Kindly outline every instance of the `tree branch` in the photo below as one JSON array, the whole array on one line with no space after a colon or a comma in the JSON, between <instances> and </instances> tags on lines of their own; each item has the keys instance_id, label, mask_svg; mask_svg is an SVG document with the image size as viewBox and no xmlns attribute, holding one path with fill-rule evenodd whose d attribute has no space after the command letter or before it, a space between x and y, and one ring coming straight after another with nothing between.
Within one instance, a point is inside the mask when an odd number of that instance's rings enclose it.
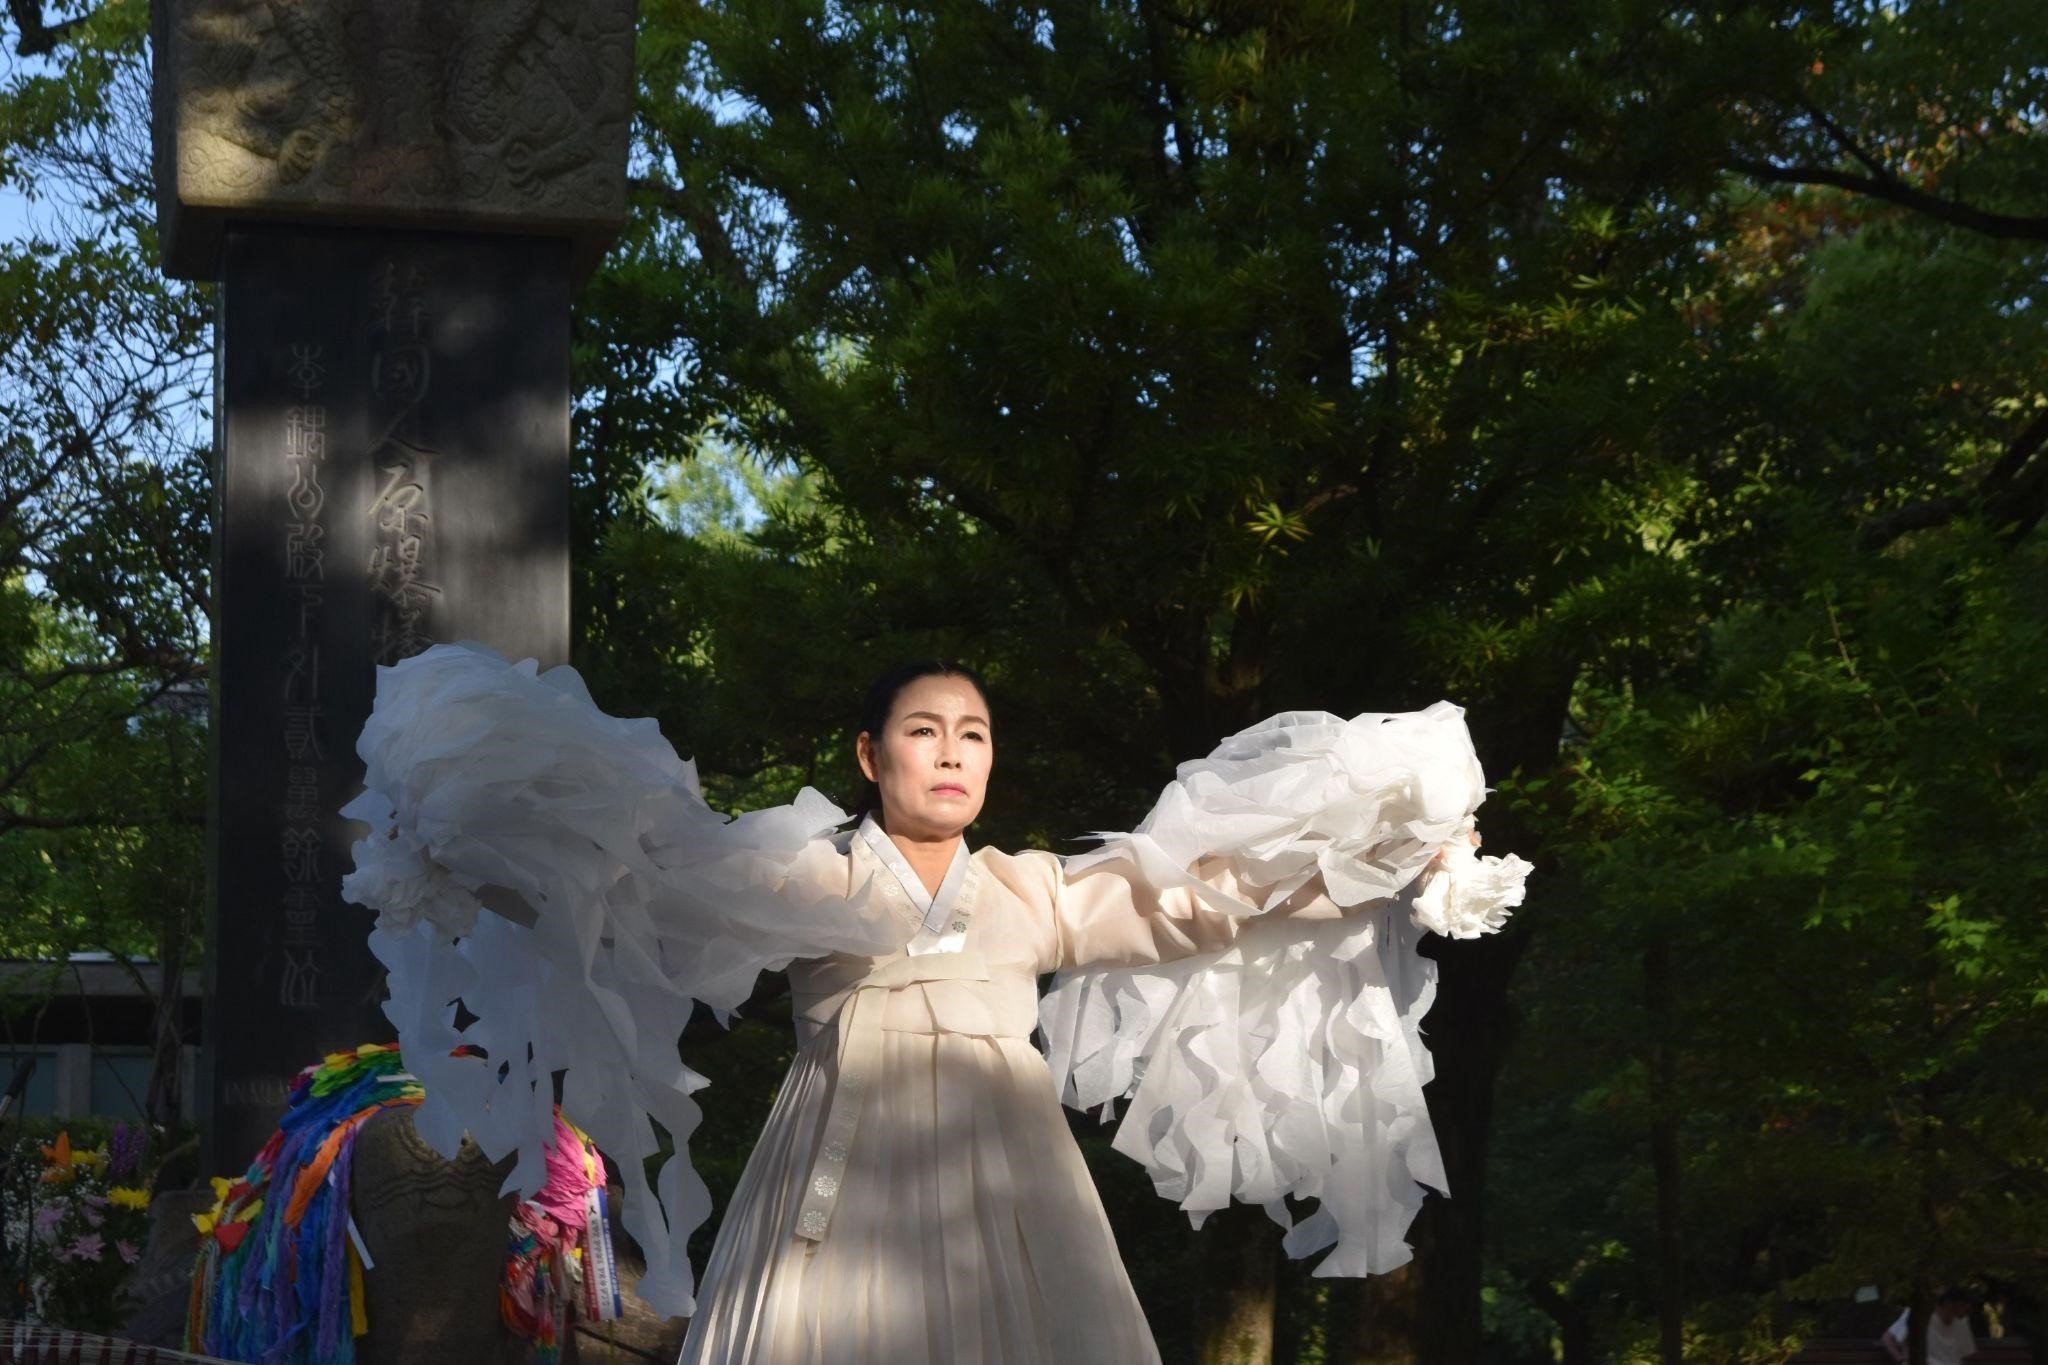
<instances>
[{"instance_id":1,"label":"tree branch","mask_svg":"<svg viewBox=\"0 0 2048 1365\"><path fill-rule=\"evenodd\" d=\"M1984 476L1984 484L1998 483L2009 486L2018 480L2026 466L2048 441L2048 408L2044 408L2009 444L2007 450Z\"/></svg>"},{"instance_id":2,"label":"tree branch","mask_svg":"<svg viewBox=\"0 0 2048 1365\"><path fill-rule=\"evenodd\" d=\"M683 188L646 177L628 177L628 189L645 195L681 221L695 239L700 255L718 278L740 298L751 299L758 297L726 229L714 210Z\"/></svg>"},{"instance_id":3,"label":"tree branch","mask_svg":"<svg viewBox=\"0 0 2048 1365\"><path fill-rule=\"evenodd\" d=\"M155 1005L159 999L158 990L151 986L134 961L124 952L114 947L111 940L100 940L96 945L99 951L105 952L114 963L124 970L143 998Z\"/></svg>"},{"instance_id":4,"label":"tree branch","mask_svg":"<svg viewBox=\"0 0 2048 1365\"><path fill-rule=\"evenodd\" d=\"M1897 178L1888 166L1884 164L1845 128L1811 101L1802 96L1798 100L1801 107L1823 130L1836 146L1868 170L1874 178L1896 182Z\"/></svg>"},{"instance_id":5,"label":"tree branch","mask_svg":"<svg viewBox=\"0 0 2048 1365\"><path fill-rule=\"evenodd\" d=\"M1983 509L1996 524L2017 523L2015 538L2029 533L2048 509L2048 477L2034 461L2048 443L2048 409L2043 409L2012 439L1998 461L1969 489L1912 503L1869 519L1858 533L1864 549L1880 550L1907 533L1940 525L1976 509Z\"/></svg>"},{"instance_id":6,"label":"tree branch","mask_svg":"<svg viewBox=\"0 0 2048 1365\"><path fill-rule=\"evenodd\" d=\"M1085 586L1075 572L1070 556L1045 543L1041 537L1031 533L993 501L960 484L949 482L943 486L945 493L960 510L1011 540L1046 573L1058 593L1084 620L1093 621L1096 617L1095 605Z\"/></svg>"},{"instance_id":7,"label":"tree branch","mask_svg":"<svg viewBox=\"0 0 2048 1365\"><path fill-rule=\"evenodd\" d=\"M26 815L0 811L0 835L20 831L55 831L93 829L131 829L170 825L200 826L205 824L205 815L193 813L170 813L148 817L126 816L111 814L78 814L59 816Z\"/></svg>"},{"instance_id":8,"label":"tree branch","mask_svg":"<svg viewBox=\"0 0 2048 1365\"><path fill-rule=\"evenodd\" d=\"M94 455L105 434L110 412L103 412L90 428L81 423L68 402L60 397L57 401L69 431L43 468L0 501L0 518L10 518L51 485L71 465Z\"/></svg>"},{"instance_id":9,"label":"tree branch","mask_svg":"<svg viewBox=\"0 0 2048 1365\"><path fill-rule=\"evenodd\" d=\"M1186 102L1177 79L1159 27L1157 5L1149 0L1141 0L1139 10L1146 38L1150 71L1170 121L1178 163L1178 174L1183 190L1194 187L1199 168L1199 153L1193 130L1189 124ZM1156 145L1152 150L1157 155L1163 150Z\"/></svg>"},{"instance_id":10,"label":"tree branch","mask_svg":"<svg viewBox=\"0 0 2048 1365\"><path fill-rule=\"evenodd\" d=\"M47 672L21 675L33 692L43 692L66 681L77 678L117 676L147 667L181 678L204 676L206 665L170 649L154 649L141 659L125 656L103 661L67 664Z\"/></svg>"},{"instance_id":11,"label":"tree branch","mask_svg":"<svg viewBox=\"0 0 2048 1365\"><path fill-rule=\"evenodd\" d=\"M90 13L52 24L45 23L40 0L7 0L8 9L21 32L16 44L16 53L23 58L44 55L50 52L73 31L88 22L94 15Z\"/></svg>"},{"instance_id":12,"label":"tree branch","mask_svg":"<svg viewBox=\"0 0 2048 1365\"><path fill-rule=\"evenodd\" d=\"M1783 165L1773 162L1737 158L1724 163L1726 168L1759 180L1783 184L1824 185L1888 202L1953 226L1965 228L1998 239L2048 242L2048 216L2011 215L1987 210L1960 201L1946 199L1909 185L1888 172L1863 176L1829 167L1805 164Z\"/></svg>"}]
</instances>

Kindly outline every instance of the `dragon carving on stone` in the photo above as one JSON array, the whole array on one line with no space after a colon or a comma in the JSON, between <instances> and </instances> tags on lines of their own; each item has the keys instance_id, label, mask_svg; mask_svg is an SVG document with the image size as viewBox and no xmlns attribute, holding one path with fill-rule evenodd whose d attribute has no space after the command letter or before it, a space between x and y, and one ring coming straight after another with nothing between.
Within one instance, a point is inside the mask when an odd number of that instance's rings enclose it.
<instances>
[{"instance_id":1,"label":"dragon carving on stone","mask_svg":"<svg viewBox=\"0 0 2048 1365\"><path fill-rule=\"evenodd\" d=\"M621 196L623 169L610 154L630 114L634 0L171 0L171 52L179 98L181 175L226 194L311 207L362 198L382 207L571 217Z\"/></svg>"}]
</instances>

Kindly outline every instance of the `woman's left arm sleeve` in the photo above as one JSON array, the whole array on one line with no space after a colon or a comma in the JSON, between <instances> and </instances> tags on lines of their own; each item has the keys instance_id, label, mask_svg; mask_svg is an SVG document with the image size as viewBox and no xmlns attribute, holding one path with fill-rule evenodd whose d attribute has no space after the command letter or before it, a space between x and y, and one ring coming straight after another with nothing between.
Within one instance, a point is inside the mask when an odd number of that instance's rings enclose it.
<instances>
[{"instance_id":1,"label":"woman's left arm sleeve","mask_svg":"<svg viewBox=\"0 0 2048 1365\"><path fill-rule=\"evenodd\" d=\"M1337 918L1344 913L1322 890L1319 880L1312 880L1264 911L1247 899L1226 859L1204 859L1190 870L1191 881L1161 885L1124 866L1097 864L1077 876L1062 868L1055 888L1054 919L1058 936L1058 957L1049 970L1148 966L1215 952L1229 946L1252 919L1262 914L1305 920Z\"/></svg>"},{"instance_id":2,"label":"woman's left arm sleeve","mask_svg":"<svg viewBox=\"0 0 2048 1365\"><path fill-rule=\"evenodd\" d=\"M1347 720L1323 713L1283 713L1230 738L1204 759L1183 765L1146 818L1133 831L1099 834L1100 847L1063 865L1055 908L1061 936L1058 969L1152 964L1222 948L1253 918L1329 919L1418 890L1408 903L1422 928L1457 938L1498 930L1520 898L1529 865L1517 858L1480 858L1467 840L1486 787L1460 708L1441 702L1420 712L1363 715Z\"/></svg>"}]
</instances>

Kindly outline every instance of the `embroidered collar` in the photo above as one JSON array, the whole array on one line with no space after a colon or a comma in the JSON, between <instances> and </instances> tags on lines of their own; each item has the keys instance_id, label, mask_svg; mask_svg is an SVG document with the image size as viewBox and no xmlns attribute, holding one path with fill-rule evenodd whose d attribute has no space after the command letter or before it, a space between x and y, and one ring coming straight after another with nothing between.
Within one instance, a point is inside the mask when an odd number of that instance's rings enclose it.
<instances>
[{"instance_id":1,"label":"embroidered collar","mask_svg":"<svg viewBox=\"0 0 2048 1365\"><path fill-rule=\"evenodd\" d=\"M935 895L927 889L900 850L871 813L863 817L857 833L883 865L894 875L921 915L923 928L929 932L942 933L947 930L966 880L970 858L963 836Z\"/></svg>"}]
</instances>

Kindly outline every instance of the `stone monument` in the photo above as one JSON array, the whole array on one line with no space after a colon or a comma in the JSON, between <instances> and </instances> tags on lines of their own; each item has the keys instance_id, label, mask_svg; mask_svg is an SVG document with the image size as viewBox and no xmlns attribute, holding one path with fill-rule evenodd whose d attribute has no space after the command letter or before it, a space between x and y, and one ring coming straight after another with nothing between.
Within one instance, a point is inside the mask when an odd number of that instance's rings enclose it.
<instances>
[{"instance_id":1,"label":"stone monument","mask_svg":"<svg viewBox=\"0 0 2048 1365\"><path fill-rule=\"evenodd\" d=\"M467 1139L453 1162L444 1160L414 1129L414 1108L403 1106L382 1111L364 1124L355 1149L351 1209L373 1264L364 1274L368 1332L354 1343L358 1365L518 1365L532 1356L527 1343L511 1334L499 1320L498 1299L512 1200L497 1193L512 1164L510 1158L495 1166Z\"/></svg>"},{"instance_id":2,"label":"stone monument","mask_svg":"<svg viewBox=\"0 0 2048 1365\"><path fill-rule=\"evenodd\" d=\"M361 784L353 744L373 697L374 671L443 640L477 639L550 665L566 659L570 297L624 222L625 159L633 90L634 0L154 0L155 154L163 259L170 274L220 282L216 372L212 875L201 1074L208 1171L239 1171L275 1127L292 1074L330 1050L391 1037L378 1005L381 978L365 944L369 915L338 897L355 830L335 814Z\"/></svg>"}]
</instances>

